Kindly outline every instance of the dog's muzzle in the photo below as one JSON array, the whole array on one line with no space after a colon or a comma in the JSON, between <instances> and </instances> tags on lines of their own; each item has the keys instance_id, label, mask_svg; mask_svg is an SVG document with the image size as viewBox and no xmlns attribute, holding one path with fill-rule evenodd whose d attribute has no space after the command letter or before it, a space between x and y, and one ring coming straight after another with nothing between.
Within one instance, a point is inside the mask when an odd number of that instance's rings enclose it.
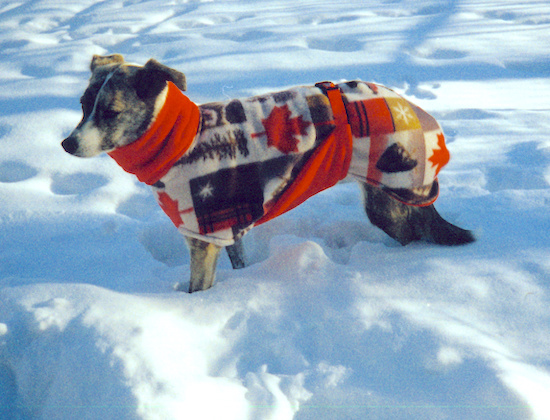
<instances>
[{"instance_id":1,"label":"dog's muzzle","mask_svg":"<svg viewBox=\"0 0 550 420\"><path fill-rule=\"evenodd\" d=\"M74 155L78 149L79 147L78 141L73 137L69 137L64 140L63 140L61 144L64 150L68 153L72 155Z\"/></svg>"}]
</instances>

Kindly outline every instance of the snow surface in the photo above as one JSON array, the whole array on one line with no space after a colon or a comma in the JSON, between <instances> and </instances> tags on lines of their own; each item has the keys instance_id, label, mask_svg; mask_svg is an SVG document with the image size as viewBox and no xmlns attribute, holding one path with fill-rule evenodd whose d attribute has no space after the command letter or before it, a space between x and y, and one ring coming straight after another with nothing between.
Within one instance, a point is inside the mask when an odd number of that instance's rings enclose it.
<instances>
[{"instance_id":1,"label":"snow surface","mask_svg":"<svg viewBox=\"0 0 550 420\"><path fill-rule=\"evenodd\" d=\"M104 0L19 0L0 3L0 419L550 419L550 55L550 5L547 0L342 0L338 1L288 0ZM361 79L390 85L438 117L447 133L452 160L440 176L442 191L436 206L446 218L477 233L478 243L453 249L420 243L401 247L367 222L355 183L343 183L312 198L298 209L252 231L245 240L253 265L233 272L226 256L221 260L217 284L209 291L191 294L173 292L172 285L189 277L189 259L184 242L147 189L108 158L80 159L65 154L59 143L81 119L78 100L87 85L91 55L116 52L141 65L152 57L187 74L190 97L198 103L240 97L324 80Z\"/></svg>"}]
</instances>

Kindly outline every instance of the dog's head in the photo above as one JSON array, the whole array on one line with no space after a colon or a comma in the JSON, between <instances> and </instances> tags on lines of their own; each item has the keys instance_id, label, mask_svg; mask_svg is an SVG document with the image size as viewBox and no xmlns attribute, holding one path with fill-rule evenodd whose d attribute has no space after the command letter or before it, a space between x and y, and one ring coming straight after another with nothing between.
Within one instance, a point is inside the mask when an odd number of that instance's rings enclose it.
<instances>
[{"instance_id":1,"label":"dog's head","mask_svg":"<svg viewBox=\"0 0 550 420\"><path fill-rule=\"evenodd\" d=\"M80 123L62 143L62 147L70 154L81 157L91 157L131 143L140 137L152 123L163 104L166 96L167 81L172 81L180 90L186 90L186 80L184 74L159 63L152 58L143 67L125 63L121 54L107 56L94 56L91 62L91 76L88 87L81 98L83 117Z\"/></svg>"}]
</instances>

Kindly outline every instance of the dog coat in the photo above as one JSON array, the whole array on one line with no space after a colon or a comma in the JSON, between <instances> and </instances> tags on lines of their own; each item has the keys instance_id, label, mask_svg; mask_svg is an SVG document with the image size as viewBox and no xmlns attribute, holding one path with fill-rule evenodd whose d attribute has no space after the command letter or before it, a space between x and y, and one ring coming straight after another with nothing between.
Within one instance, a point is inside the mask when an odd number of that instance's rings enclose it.
<instances>
[{"instance_id":1,"label":"dog coat","mask_svg":"<svg viewBox=\"0 0 550 420\"><path fill-rule=\"evenodd\" d=\"M379 187L403 203L413 205L430 205L438 196L437 173L450 160L441 128L433 117L384 86L361 82L349 82L336 85L326 82L310 87L298 87L286 91L243 99L196 106L174 85L168 81L168 95L164 106L148 131L137 141L109 153L126 171L136 174L139 180L152 186L160 205L182 234L224 246L230 245L252 227L265 222L293 208L318 192L332 186L348 175L356 179Z\"/></svg>"}]
</instances>

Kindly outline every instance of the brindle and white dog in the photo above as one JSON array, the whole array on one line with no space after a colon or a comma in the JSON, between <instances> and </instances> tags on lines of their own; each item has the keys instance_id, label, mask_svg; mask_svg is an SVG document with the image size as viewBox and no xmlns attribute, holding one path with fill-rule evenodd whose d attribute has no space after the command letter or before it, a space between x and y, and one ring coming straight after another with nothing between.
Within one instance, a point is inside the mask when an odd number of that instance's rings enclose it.
<instances>
[{"instance_id":1,"label":"brindle and white dog","mask_svg":"<svg viewBox=\"0 0 550 420\"><path fill-rule=\"evenodd\" d=\"M472 233L450 224L439 215L433 205L438 193L437 173L450 160L441 127L430 115L383 86L357 81L337 85L327 82L249 98L197 106L184 95L186 80L183 74L152 59L143 66L127 64L121 55L93 56L89 85L81 99L83 120L61 144L66 152L79 157L91 157L105 151L126 170L151 186L160 205L186 239L191 253L190 292L210 288L214 282L217 259L221 248L225 246L234 269L246 266L241 237L254 226L265 222L293 208L314 194L349 176L360 182L364 194L366 211L371 222L403 245L415 240L425 240L439 244L456 245L475 241Z\"/></svg>"}]
</instances>

